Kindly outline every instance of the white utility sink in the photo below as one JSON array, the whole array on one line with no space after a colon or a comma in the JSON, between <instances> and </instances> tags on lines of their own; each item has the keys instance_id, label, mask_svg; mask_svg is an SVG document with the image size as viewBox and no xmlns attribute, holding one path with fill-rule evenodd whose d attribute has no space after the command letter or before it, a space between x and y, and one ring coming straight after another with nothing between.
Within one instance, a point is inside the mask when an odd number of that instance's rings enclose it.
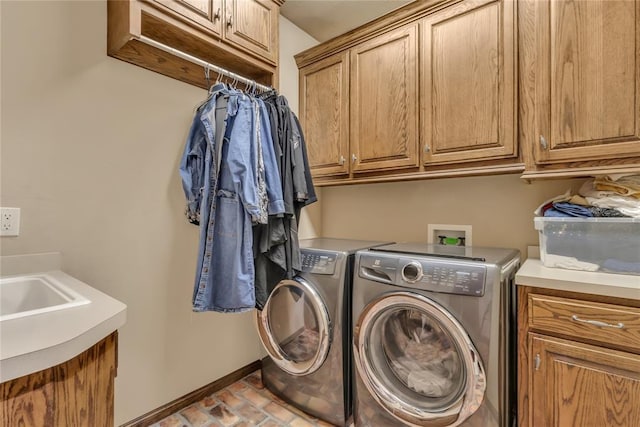
<instances>
[{"instance_id":1,"label":"white utility sink","mask_svg":"<svg viewBox=\"0 0 640 427\"><path fill-rule=\"evenodd\" d=\"M73 307L90 303L91 301L73 290L50 275L44 273L40 274L0 278L0 321L9 320Z\"/></svg>"}]
</instances>

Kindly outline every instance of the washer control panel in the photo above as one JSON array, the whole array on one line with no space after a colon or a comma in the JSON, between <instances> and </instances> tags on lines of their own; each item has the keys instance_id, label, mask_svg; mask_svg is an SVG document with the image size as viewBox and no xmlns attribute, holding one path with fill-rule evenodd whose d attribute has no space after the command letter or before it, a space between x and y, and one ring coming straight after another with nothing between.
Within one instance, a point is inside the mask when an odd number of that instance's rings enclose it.
<instances>
[{"instance_id":1,"label":"washer control panel","mask_svg":"<svg viewBox=\"0 0 640 427\"><path fill-rule=\"evenodd\" d=\"M484 292L486 275L486 267L481 265L474 265L459 263L452 263L433 261L424 261L420 262L412 261L403 266L403 278L406 282L423 285L426 289L439 292L477 296L483 296ZM414 274L416 264L421 266L420 273L420 277L416 278ZM405 272L408 268L409 274L408 281Z\"/></svg>"},{"instance_id":2,"label":"washer control panel","mask_svg":"<svg viewBox=\"0 0 640 427\"><path fill-rule=\"evenodd\" d=\"M487 266L482 264L455 260L442 260L434 258L420 258L396 257L371 252L366 254L362 254L359 259L358 272L359 277L369 280L409 288L420 289L435 292L465 295L480 297L485 294L485 283L487 279Z\"/></svg>"},{"instance_id":3,"label":"washer control panel","mask_svg":"<svg viewBox=\"0 0 640 427\"><path fill-rule=\"evenodd\" d=\"M337 256L335 253L310 251L301 251L302 263L302 271L314 274L329 275L333 275L335 271L336 267Z\"/></svg>"}]
</instances>

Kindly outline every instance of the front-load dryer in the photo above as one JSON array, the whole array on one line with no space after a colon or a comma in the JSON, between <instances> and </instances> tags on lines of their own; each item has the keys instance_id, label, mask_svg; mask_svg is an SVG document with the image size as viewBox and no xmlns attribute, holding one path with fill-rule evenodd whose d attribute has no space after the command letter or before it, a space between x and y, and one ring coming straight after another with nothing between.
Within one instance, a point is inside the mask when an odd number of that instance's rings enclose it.
<instances>
[{"instance_id":1,"label":"front-load dryer","mask_svg":"<svg viewBox=\"0 0 640 427\"><path fill-rule=\"evenodd\" d=\"M353 295L353 347L356 370L354 419L356 427L423 426L508 427L515 419L515 341L510 326L514 320L513 279L520 259L517 250L418 244L395 244L358 252L356 259Z\"/></svg>"},{"instance_id":2,"label":"front-load dryer","mask_svg":"<svg viewBox=\"0 0 640 427\"><path fill-rule=\"evenodd\" d=\"M266 387L273 393L301 410L337 426L345 426L350 417L352 409L351 320L350 309L354 258L356 251L388 243L354 240L319 238L300 240L302 263L302 272L290 280L283 280L274 287L262 311L258 313L258 329L260 338L268 354L262 361L262 380Z\"/></svg>"}]
</instances>

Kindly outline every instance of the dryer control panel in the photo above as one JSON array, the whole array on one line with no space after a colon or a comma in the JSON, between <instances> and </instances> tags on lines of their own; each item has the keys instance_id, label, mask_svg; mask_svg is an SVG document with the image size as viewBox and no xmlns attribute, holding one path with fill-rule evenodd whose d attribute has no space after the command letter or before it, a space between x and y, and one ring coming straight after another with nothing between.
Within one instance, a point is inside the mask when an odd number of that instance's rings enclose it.
<instances>
[{"instance_id":1,"label":"dryer control panel","mask_svg":"<svg viewBox=\"0 0 640 427\"><path fill-rule=\"evenodd\" d=\"M337 254L328 252L306 251L301 251L302 263L302 271L314 274L329 275L334 275L336 267Z\"/></svg>"},{"instance_id":2,"label":"dryer control panel","mask_svg":"<svg viewBox=\"0 0 640 427\"><path fill-rule=\"evenodd\" d=\"M487 272L486 266L481 264L431 258L427 259L423 258L414 259L383 256L374 253L370 254L363 254L360 259L358 275L367 279L385 283L398 285L403 287L421 289L436 292L475 296L479 297L484 295Z\"/></svg>"}]
</instances>

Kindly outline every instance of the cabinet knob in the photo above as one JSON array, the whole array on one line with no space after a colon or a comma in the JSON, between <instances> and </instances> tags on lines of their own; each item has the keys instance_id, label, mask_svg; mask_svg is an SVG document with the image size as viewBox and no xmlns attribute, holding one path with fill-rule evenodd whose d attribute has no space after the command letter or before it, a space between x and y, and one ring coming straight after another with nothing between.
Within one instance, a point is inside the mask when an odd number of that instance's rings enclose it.
<instances>
[{"instance_id":1,"label":"cabinet knob","mask_svg":"<svg viewBox=\"0 0 640 427\"><path fill-rule=\"evenodd\" d=\"M543 135L540 135L540 140L539 138L541 148L544 150L546 150L548 148L548 144L547 141Z\"/></svg>"},{"instance_id":2,"label":"cabinet knob","mask_svg":"<svg viewBox=\"0 0 640 427\"><path fill-rule=\"evenodd\" d=\"M424 151L425 153L429 153L430 151L430 146L427 144L425 144Z\"/></svg>"},{"instance_id":3,"label":"cabinet knob","mask_svg":"<svg viewBox=\"0 0 640 427\"><path fill-rule=\"evenodd\" d=\"M344 165L346 159L345 158L342 154L340 157L339 163L340 165Z\"/></svg>"},{"instance_id":4,"label":"cabinet knob","mask_svg":"<svg viewBox=\"0 0 640 427\"><path fill-rule=\"evenodd\" d=\"M351 159L352 159L352 163L354 163L355 164L357 160L357 156L354 154L352 154Z\"/></svg>"},{"instance_id":5,"label":"cabinet knob","mask_svg":"<svg viewBox=\"0 0 640 427\"><path fill-rule=\"evenodd\" d=\"M213 17L214 21L217 20L221 19L221 8L218 8Z\"/></svg>"},{"instance_id":6,"label":"cabinet knob","mask_svg":"<svg viewBox=\"0 0 640 427\"><path fill-rule=\"evenodd\" d=\"M540 355L538 354L536 354L534 361L536 371L539 370L540 365L541 361Z\"/></svg>"},{"instance_id":7,"label":"cabinet knob","mask_svg":"<svg viewBox=\"0 0 640 427\"><path fill-rule=\"evenodd\" d=\"M231 28L233 24L232 16L229 16L227 20L227 24L226 22L227 27Z\"/></svg>"}]
</instances>

